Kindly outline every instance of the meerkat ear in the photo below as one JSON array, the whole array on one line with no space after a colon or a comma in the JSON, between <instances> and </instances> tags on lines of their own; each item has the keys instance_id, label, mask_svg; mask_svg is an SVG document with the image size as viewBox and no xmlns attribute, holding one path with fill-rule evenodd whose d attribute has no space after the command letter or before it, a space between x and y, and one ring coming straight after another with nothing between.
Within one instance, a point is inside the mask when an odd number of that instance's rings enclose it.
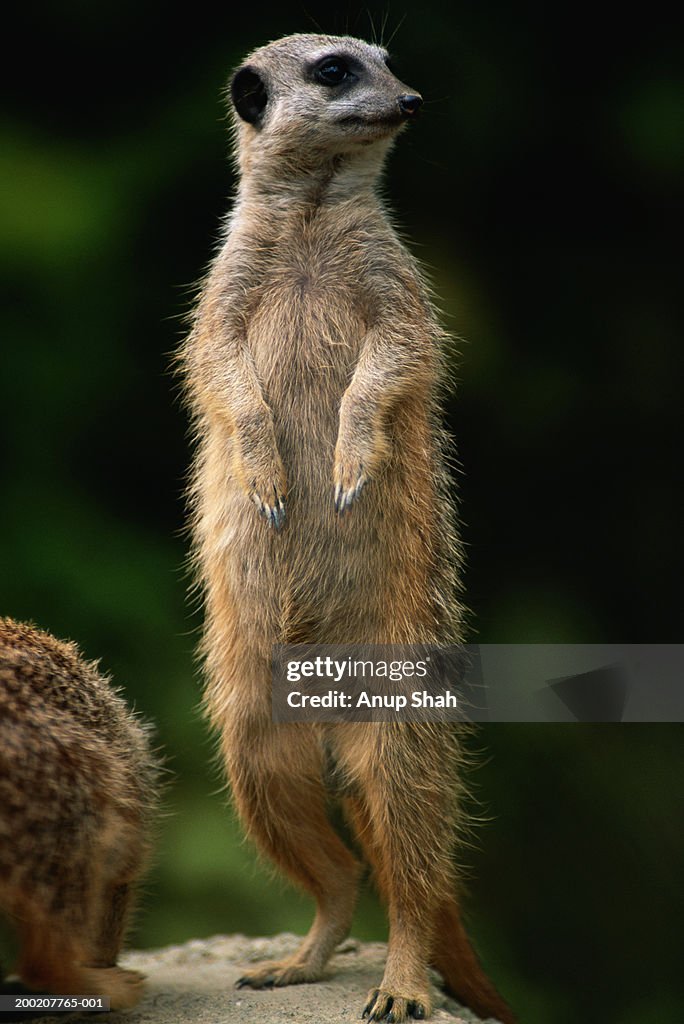
<instances>
[{"instance_id":1,"label":"meerkat ear","mask_svg":"<svg viewBox=\"0 0 684 1024\"><path fill-rule=\"evenodd\" d=\"M231 94L233 103L237 112L242 119L251 124L255 124L260 120L268 101L268 95L265 83L260 74L253 67L246 66L237 71L232 80L231 87Z\"/></svg>"}]
</instances>

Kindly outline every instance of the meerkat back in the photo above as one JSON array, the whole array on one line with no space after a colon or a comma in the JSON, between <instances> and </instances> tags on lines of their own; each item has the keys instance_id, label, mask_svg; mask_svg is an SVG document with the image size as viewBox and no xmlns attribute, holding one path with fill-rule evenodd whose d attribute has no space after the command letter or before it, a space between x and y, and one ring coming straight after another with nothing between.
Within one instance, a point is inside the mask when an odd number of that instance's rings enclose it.
<instances>
[{"instance_id":1,"label":"meerkat back","mask_svg":"<svg viewBox=\"0 0 684 1024\"><path fill-rule=\"evenodd\" d=\"M133 886L143 869L149 850L158 769L151 751L146 728L137 720L93 664L84 661L76 648L32 627L0 618L0 910L16 925L20 949L16 972L28 987L53 994L109 995L112 1008L132 1007L142 995L141 975L115 966L123 940Z\"/></svg>"}]
</instances>

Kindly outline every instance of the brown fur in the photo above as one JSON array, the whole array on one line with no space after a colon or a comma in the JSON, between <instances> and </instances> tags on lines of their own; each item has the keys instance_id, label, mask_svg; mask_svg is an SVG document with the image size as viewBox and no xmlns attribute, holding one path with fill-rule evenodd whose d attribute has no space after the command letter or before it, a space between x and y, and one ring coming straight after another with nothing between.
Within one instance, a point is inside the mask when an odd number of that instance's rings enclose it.
<instances>
[{"instance_id":1,"label":"brown fur","mask_svg":"<svg viewBox=\"0 0 684 1024\"><path fill-rule=\"evenodd\" d=\"M205 283L182 359L197 440L192 492L195 557L205 596L206 708L220 740L238 811L258 846L318 901L313 929L290 960L253 969L241 981L256 987L315 980L352 921L360 866L327 822L323 764L325 748L347 785L347 809L389 905L390 933L386 974L365 1008L373 1019L399 1020L430 1015L428 962L444 969L446 983L483 1013L514 1019L482 973L454 913L452 849L459 821L461 745L457 732L446 726L381 724L273 725L271 718L270 665L274 642L367 643L457 642L462 638L458 583L461 558L445 471L445 440L438 425L443 336L417 265L394 231L375 190L386 153L401 126L396 97L409 91L386 68L384 51L354 39L294 35L257 50L245 65L264 82L269 102L254 124L234 119L241 184L223 241ZM362 69L353 88L332 90L311 81L311 63L327 53L349 55Z\"/></svg>"},{"instance_id":2,"label":"brown fur","mask_svg":"<svg viewBox=\"0 0 684 1024\"><path fill-rule=\"evenodd\" d=\"M142 992L142 975L116 967L131 899L131 890L147 858L157 772L145 729L92 663L84 662L74 644L62 642L32 627L0 617L0 908L16 925L21 947L16 971L26 986L53 994L109 995L113 1009L134 1006Z\"/></svg>"}]
</instances>

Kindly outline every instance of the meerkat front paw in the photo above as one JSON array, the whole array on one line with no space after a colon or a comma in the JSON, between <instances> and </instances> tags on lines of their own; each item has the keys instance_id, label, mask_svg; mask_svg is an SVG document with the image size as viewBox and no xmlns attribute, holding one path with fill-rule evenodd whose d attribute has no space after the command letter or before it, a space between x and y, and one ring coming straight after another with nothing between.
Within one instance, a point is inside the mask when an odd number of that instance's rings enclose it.
<instances>
[{"instance_id":1,"label":"meerkat front paw","mask_svg":"<svg viewBox=\"0 0 684 1024\"><path fill-rule=\"evenodd\" d=\"M256 507L261 517L275 530L280 530L284 524L286 516L286 486L284 469L280 457L276 454L265 464L249 458L242 457L238 469L242 485L247 497Z\"/></svg>"},{"instance_id":2,"label":"meerkat front paw","mask_svg":"<svg viewBox=\"0 0 684 1024\"><path fill-rule=\"evenodd\" d=\"M285 495L279 488L277 484L267 485L263 488L258 487L255 480L249 492L249 497L255 505L259 513L266 522L276 530L280 530L284 524L286 516Z\"/></svg>"},{"instance_id":3,"label":"meerkat front paw","mask_svg":"<svg viewBox=\"0 0 684 1024\"><path fill-rule=\"evenodd\" d=\"M358 460L350 463L336 462L334 473L335 493L334 491L335 511L340 515L344 514L359 496L368 480L364 467L363 461Z\"/></svg>"},{"instance_id":4,"label":"meerkat front paw","mask_svg":"<svg viewBox=\"0 0 684 1024\"><path fill-rule=\"evenodd\" d=\"M333 472L335 511L342 516L359 497L366 484L377 476L387 460L390 449L389 441L383 432L376 427L371 429L357 427L353 429L341 426L336 446Z\"/></svg>"}]
</instances>

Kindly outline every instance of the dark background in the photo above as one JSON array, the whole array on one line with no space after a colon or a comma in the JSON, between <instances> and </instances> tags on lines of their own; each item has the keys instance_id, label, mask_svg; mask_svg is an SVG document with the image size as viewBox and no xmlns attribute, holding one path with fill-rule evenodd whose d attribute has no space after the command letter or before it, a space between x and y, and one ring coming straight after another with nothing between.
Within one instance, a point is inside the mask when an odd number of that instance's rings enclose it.
<instances>
[{"instance_id":1,"label":"dark background","mask_svg":"<svg viewBox=\"0 0 684 1024\"><path fill-rule=\"evenodd\" d=\"M149 946L232 929L254 934L308 927L310 905L257 866L225 807L212 747L197 710L200 687L192 660L199 620L185 594L182 488L190 452L169 358L183 335L182 315L214 245L233 185L220 94L230 70L253 47L292 30L342 32L390 36L403 79L423 92L427 106L419 124L401 139L389 167L385 189L400 225L429 269L450 330L461 338L458 389L447 410L463 467L460 485L468 557L467 594L480 642L677 642L681 640L677 417L681 374L675 305L681 240L673 209L684 160L684 80L677 64L677 35L653 3L630 15L625 8L507 3L325 9L318 5L229 6L73 2L25 7L5 19L4 110L0 116L0 265L2 276L0 611L71 637L113 674L142 712L155 719L175 780L169 788L159 850L132 941ZM679 891L682 865L682 735L677 726L489 726L477 740L485 755L474 781L484 823L468 852L471 927L488 968L527 1024L591 1022L646 1024L681 1019ZM361 937L384 937L384 918L372 895L365 896L353 930Z\"/></svg>"}]
</instances>

